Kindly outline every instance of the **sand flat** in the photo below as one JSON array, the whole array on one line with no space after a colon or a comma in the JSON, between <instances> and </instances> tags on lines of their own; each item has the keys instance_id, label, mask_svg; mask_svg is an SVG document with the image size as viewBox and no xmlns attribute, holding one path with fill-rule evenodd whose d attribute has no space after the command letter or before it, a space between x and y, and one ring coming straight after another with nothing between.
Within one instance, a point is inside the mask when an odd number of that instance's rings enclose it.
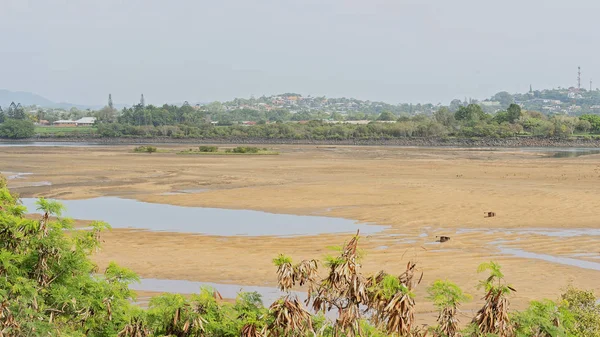
<instances>
[{"instance_id":1,"label":"sand flat","mask_svg":"<svg viewBox=\"0 0 600 337\"><path fill-rule=\"evenodd\" d=\"M600 254L600 236L584 235L568 237L545 235L538 232L550 229L599 229L597 212L600 208L600 155L592 155L573 158L549 158L540 153L514 150L462 149L434 149L374 147L271 146L282 153L278 156L180 156L168 153L136 154L131 152L133 146L105 147L33 147L3 148L0 154L0 171L34 173L18 181L49 181L52 186L27 186L16 189L23 197L40 196L68 199L116 196L150 202L176 205L258 210L276 213L340 217L391 226L387 231L362 238L361 244L367 253L364 262L365 273L381 269L399 273L409 259L415 259L423 269L425 286L440 277L453 280L470 293L477 294L477 264L494 259L502 264L508 279L519 291L512 300L516 307L524 307L530 299L555 298L569 284L600 291L600 271L499 253L502 246L548 255L594 261ZM116 229L103 235L103 250L93 257L102 268L113 260L147 278L183 279L210 282L274 286L275 271L270 262L277 253L284 252L296 259L320 257L328 253L326 247L343 243L349 235L325 235L298 238L254 237L223 237ZM449 235L452 240L443 244L433 244L436 235ZM201 189L201 193L173 193L173 191ZM496 218L484 218L484 211L496 211ZM192 146L165 146L160 148L188 148ZM424 296L424 286L417 291L417 296Z\"/></svg>"}]
</instances>

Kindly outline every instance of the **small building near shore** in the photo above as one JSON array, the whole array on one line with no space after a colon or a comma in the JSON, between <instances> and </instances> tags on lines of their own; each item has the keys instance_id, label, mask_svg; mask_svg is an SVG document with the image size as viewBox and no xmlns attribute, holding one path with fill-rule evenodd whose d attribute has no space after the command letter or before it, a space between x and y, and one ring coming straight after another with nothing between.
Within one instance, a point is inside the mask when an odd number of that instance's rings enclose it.
<instances>
[{"instance_id":1,"label":"small building near shore","mask_svg":"<svg viewBox=\"0 0 600 337\"><path fill-rule=\"evenodd\" d=\"M65 127L72 127L77 126L77 123L75 121L69 120L58 120L53 123L54 126Z\"/></svg>"},{"instance_id":2,"label":"small building near shore","mask_svg":"<svg viewBox=\"0 0 600 337\"><path fill-rule=\"evenodd\" d=\"M54 122L53 125L58 126L66 127L85 126L93 126L97 118L93 117L84 117L80 119L75 121L71 120L59 120Z\"/></svg>"}]
</instances>

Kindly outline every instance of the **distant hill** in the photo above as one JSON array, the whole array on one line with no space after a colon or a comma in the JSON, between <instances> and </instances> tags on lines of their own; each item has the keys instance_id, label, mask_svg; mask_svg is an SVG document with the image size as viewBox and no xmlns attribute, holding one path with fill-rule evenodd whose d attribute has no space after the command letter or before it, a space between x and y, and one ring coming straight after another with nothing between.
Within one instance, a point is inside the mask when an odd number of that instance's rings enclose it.
<instances>
[{"instance_id":1,"label":"distant hill","mask_svg":"<svg viewBox=\"0 0 600 337\"><path fill-rule=\"evenodd\" d=\"M0 106L4 108L8 107L12 102L19 103L24 106L37 105L46 108L60 108L68 110L73 107L84 110L87 109L98 109L102 106L95 106L75 104L64 102L57 103L37 94L29 92L20 92L22 91L15 92L3 89L0 89Z\"/></svg>"},{"instance_id":2,"label":"distant hill","mask_svg":"<svg viewBox=\"0 0 600 337\"><path fill-rule=\"evenodd\" d=\"M8 107L11 103L11 102L20 103L25 106L28 105L37 105L47 107L54 105L55 103L39 95L33 93L27 92L14 92L0 89L0 106L4 107Z\"/></svg>"}]
</instances>

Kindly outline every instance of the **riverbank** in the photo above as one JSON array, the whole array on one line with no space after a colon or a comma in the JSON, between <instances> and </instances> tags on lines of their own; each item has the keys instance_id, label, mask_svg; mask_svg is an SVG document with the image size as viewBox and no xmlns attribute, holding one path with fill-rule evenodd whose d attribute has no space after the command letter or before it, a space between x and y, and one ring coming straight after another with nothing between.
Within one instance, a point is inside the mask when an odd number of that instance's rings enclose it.
<instances>
[{"instance_id":1,"label":"riverbank","mask_svg":"<svg viewBox=\"0 0 600 337\"><path fill-rule=\"evenodd\" d=\"M476 298L466 309L479 307L476 266L492 259L501 264L508 280L518 291L511 300L515 308L524 308L531 299L554 298L568 285L600 291L597 281L600 271L593 268L600 262L597 211L600 207L600 154L569 158L554 158L543 150L487 150L477 149L283 145L272 146L280 156L181 156L174 153L147 154L131 152L134 146L82 146L4 147L0 153L0 171L33 173L10 179L8 184L24 197L44 197L73 200L112 196L159 204L259 211L297 215L318 215L389 226L384 232L363 235L359 245L365 250L364 269L367 274L383 269L397 274L408 259L415 259L424 270L423 286L416 290L417 298L426 298L425 287L437 279L451 279ZM102 234L103 247L93 258L101 270L114 261L137 272L143 278L183 280L272 287L276 285L275 269L270 261L280 253L287 253L296 260L322 257L332 252L326 248L342 244L350 234L327 234L304 237L283 237L218 236L115 228ZM132 216L145 211L129 208L128 213L108 207L106 212ZM190 146L169 144L160 146L176 151ZM439 244L435 236L451 236L451 241ZM486 211L496 212L495 218L483 218ZM47 186L32 186L39 181L52 182ZM208 217L196 217L200 221L211 223ZM186 219L172 219L178 224Z\"/></svg>"},{"instance_id":2,"label":"riverbank","mask_svg":"<svg viewBox=\"0 0 600 337\"><path fill-rule=\"evenodd\" d=\"M500 138L407 138L385 139L360 139L338 140L294 139L242 138L216 139L176 138L163 137L147 138L122 137L118 138L91 137L86 136L84 137L38 137L17 140L5 139L0 139L0 143L24 143L33 142L56 143L82 143L106 145L165 144L207 144L238 145L242 144L267 145L327 145L384 146L427 147L497 147L508 148L531 147L583 147L596 148L600 147L600 138L584 138L580 137L568 138L548 138L526 137Z\"/></svg>"}]
</instances>

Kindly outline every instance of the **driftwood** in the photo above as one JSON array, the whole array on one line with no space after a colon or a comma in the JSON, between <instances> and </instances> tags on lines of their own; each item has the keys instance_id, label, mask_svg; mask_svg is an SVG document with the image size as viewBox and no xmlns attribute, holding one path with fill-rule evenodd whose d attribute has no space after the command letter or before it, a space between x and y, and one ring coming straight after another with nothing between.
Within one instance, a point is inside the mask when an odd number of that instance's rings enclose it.
<instances>
[{"instance_id":1,"label":"driftwood","mask_svg":"<svg viewBox=\"0 0 600 337\"><path fill-rule=\"evenodd\" d=\"M437 240L438 238L437 242L444 243L442 242L446 242L450 240L450 237L446 236L436 236Z\"/></svg>"}]
</instances>

